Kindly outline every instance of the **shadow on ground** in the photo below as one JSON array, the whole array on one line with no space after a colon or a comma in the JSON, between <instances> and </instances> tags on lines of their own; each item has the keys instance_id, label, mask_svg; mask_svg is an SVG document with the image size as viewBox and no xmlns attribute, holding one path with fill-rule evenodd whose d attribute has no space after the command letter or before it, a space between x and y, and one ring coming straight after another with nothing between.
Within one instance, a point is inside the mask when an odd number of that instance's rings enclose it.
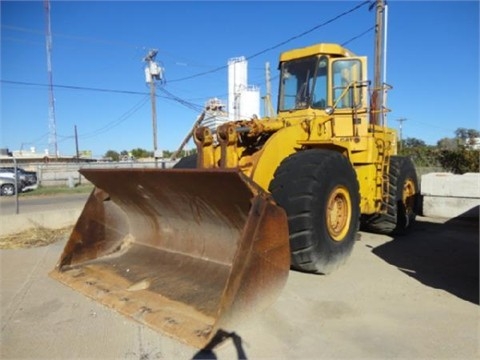
<instances>
[{"instance_id":1,"label":"shadow on ground","mask_svg":"<svg viewBox=\"0 0 480 360\"><path fill-rule=\"evenodd\" d=\"M431 287L444 290L462 299L479 305L479 223L478 218L472 219L454 218L442 224L425 221L417 221L414 228L406 235L396 237L391 241L373 249L373 253L400 270L424 284Z\"/></svg>"},{"instance_id":2,"label":"shadow on ground","mask_svg":"<svg viewBox=\"0 0 480 360\"><path fill-rule=\"evenodd\" d=\"M195 354L192 360L212 360L218 358L213 350L218 346L228 339L232 339L237 355L237 360L248 360L242 344L242 338L234 332L230 333L220 330L214 338L205 347Z\"/></svg>"}]
</instances>

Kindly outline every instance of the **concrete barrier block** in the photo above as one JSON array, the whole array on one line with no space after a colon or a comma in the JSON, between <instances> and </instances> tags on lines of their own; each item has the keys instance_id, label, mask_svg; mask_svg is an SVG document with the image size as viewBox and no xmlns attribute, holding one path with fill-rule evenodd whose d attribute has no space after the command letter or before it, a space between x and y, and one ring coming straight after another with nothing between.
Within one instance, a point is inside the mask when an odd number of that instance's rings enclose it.
<instances>
[{"instance_id":1,"label":"concrete barrier block","mask_svg":"<svg viewBox=\"0 0 480 360\"><path fill-rule=\"evenodd\" d=\"M430 217L450 218L461 217L465 217L470 218L479 216L480 198L480 173L468 173L461 175L457 175L450 173L430 173L421 176L421 192L423 196L423 215Z\"/></svg>"},{"instance_id":2,"label":"concrete barrier block","mask_svg":"<svg viewBox=\"0 0 480 360\"><path fill-rule=\"evenodd\" d=\"M429 196L423 196L423 215L428 217L439 218L478 218L479 216L480 200L472 198L449 197Z\"/></svg>"},{"instance_id":3,"label":"concrete barrier block","mask_svg":"<svg viewBox=\"0 0 480 360\"><path fill-rule=\"evenodd\" d=\"M467 173L462 175L458 175L450 173L430 173L421 176L421 195L430 196L455 197L480 199L480 173Z\"/></svg>"}]
</instances>

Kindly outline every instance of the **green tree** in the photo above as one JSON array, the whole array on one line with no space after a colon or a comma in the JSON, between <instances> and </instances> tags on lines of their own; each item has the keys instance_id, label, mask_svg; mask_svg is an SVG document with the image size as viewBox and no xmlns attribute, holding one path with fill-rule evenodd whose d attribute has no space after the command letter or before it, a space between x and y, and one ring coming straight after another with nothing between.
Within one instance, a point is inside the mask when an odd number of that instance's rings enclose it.
<instances>
[{"instance_id":1,"label":"green tree","mask_svg":"<svg viewBox=\"0 0 480 360\"><path fill-rule=\"evenodd\" d=\"M402 141L402 147L403 149L408 148L425 147L426 145L426 143L422 140L415 138L410 138L410 137L403 140Z\"/></svg>"},{"instance_id":2,"label":"green tree","mask_svg":"<svg viewBox=\"0 0 480 360\"><path fill-rule=\"evenodd\" d=\"M438 155L438 160L443 168L456 174L463 174L469 172L479 172L480 154L480 150L475 150L469 149L465 146L461 146L456 150L441 150Z\"/></svg>"},{"instance_id":3,"label":"green tree","mask_svg":"<svg viewBox=\"0 0 480 360\"><path fill-rule=\"evenodd\" d=\"M140 158L144 158L153 157L153 153L141 148L131 149L131 153L133 157L138 159Z\"/></svg>"},{"instance_id":4,"label":"green tree","mask_svg":"<svg viewBox=\"0 0 480 360\"><path fill-rule=\"evenodd\" d=\"M456 137L448 138L447 137L440 139L437 143L437 147L441 150L445 150L452 151L459 150L461 146L470 146L475 144L477 138L480 138L480 133L478 130L474 129L461 128L457 128L454 133Z\"/></svg>"},{"instance_id":5,"label":"green tree","mask_svg":"<svg viewBox=\"0 0 480 360\"><path fill-rule=\"evenodd\" d=\"M410 157L414 163L418 167L423 167L436 166L437 162L435 156L435 148L431 146L426 145L425 141L415 138L407 138L402 141L402 146L399 152L400 155Z\"/></svg>"},{"instance_id":6,"label":"green tree","mask_svg":"<svg viewBox=\"0 0 480 360\"><path fill-rule=\"evenodd\" d=\"M472 146L476 143L476 139L480 137L480 132L475 129L457 128L455 131L455 138L443 138L437 142L437 147L436 158L438 162L445 170L458 174L462 174L468 172L479 172L480 155L480 151L474 150Z\"/></svg>"},{"instance_id":7,"label":"green tree","mask_svg":"<svg viewBox=\"0 0 480 360\"><path fill-rule=\"evenodd\" d=\"M173 154L173 152L168 150L163 150L162 156L164 157L162 158L170 158Z\"/></svg>"},{"instance_id":8,"label":"green tree","mask_svg":"<svg viewBox=\"0 0 480 360\"><path fill-rule=\"evenodd\" d=\"M456 137L459 141L461 145L471 145L475 144L475 139L480 137L480 133L479 131L475 129L457 128L456 132L455 130L455 135Z\"/></svg>"},{"instance_id":9,"label":"green tree","mask_svg":"<svg viewBox=\"0 0 480 360\"><path fill-rule=\"evenodd\" d=\"M181 150L177 158L181 158L192 155L197 154L197 149L195 148L191 149ZM173 155L175 152L172 153L172 154Z\"/></svg>"},{"instance_id":10,"label":"green tree","mask_svg":"<svg viewBox=\"0 0 480 360\"><path fill-rule=\"evenodd\" d=\"M458 140L454 138L443 138L438 141L437 142L437 147L441 150L448 150L452 151L457 149L458 147Z\"/></svg>"},{"instance_id":11,"label":"green tree","mask_svg":"<svg viewBox=\"0 0 480 360\"><path fill-rule=\"evenodd\" d=\"M105 154L104 156L105 158L109 158L113 160L114 161L119 161L120 155L117 151L112 150L108 150Z\"/></svg>"}]
</instances>

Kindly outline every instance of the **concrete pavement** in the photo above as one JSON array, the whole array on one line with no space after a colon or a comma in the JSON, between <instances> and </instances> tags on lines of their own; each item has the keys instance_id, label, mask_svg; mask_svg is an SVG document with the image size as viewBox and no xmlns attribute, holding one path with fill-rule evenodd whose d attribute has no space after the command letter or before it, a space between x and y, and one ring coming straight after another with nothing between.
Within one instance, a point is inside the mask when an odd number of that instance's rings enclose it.
<instances>
[{"instance_id":1,"label":"concrete pavement","mask_svg":"<svg viewBox=\"0 0 480 360\"><path fill-rule=\"evenodd\" d=\"M48 277L63 249L64 241L43 248L0 251L1 277L1 359L181 359L204 358L232 359L241 358L264 359L333 359L438 358L479 359L478 252L478 222L460 222L422 218L411 236L395 239L385 236L363 233L346 265L330 276L318 276L291 271L285 288L278 300L269 309L239 326L232 337L211 351L200 351L155 332L85 297Z\"/></svg>"},{"instance_id":2,"label":"concrete pavement","mask_svg":"<svg viewBox=\"0 0 480 360\"><path fill-rule=\"evenodd\" d=\"M0 236L3 236L23 231L33 227L39 226L53 229L60 228L74 224L78 218L85 204L89 194L72 194L66 195L29 197L21 198L19 202L19 214L15 214L15 198L0 198Z\"/></svg>"},{"instance_id":3,"label":"concrete pavement","mask_svg":"<svg viewBox=\"0 0 480 360\"><path fill-rule=\"evenodd\" d=\"M53 210L80 209L84 206L90 194L88 193L66 193L68 194L44 195L36 196L38 195L19 197L19 215L24 215L37 212L51 211ZM0 216L9 215L16 215L16 204L15 197L0 197Z\"/></svg>"}]
</instances>

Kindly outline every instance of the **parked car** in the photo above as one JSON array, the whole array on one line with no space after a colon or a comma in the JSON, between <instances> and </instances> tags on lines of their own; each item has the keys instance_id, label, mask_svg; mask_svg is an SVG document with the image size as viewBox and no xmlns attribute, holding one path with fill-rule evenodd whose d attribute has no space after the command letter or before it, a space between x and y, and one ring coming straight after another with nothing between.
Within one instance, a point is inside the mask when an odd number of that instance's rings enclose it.
<instances>
[{"instance_id":1,"label":"parked car","mask_svg":"<svg viewBox=\"0 0 480 360\"><path fill-rule=\"evenodd\" d=\"M22 186L22 188L27 187L33 186L33 185L37 184L37 176L36 172L31 171L27 171L21 168L17 168L17 174ZM0 176L13 177L14 177L15 173L15 168L13 167L0 167Z\"/></svg>"},{"instance_id":2,"label":"parked car","mask_svg":"<svg viewBox=\"0 0 480 360\"><path fill-rule=\"evenodd\" d=\"M0 195L3 196L10 196L15 195L15 178L11 177L0 176ZM20 180L17 180L17 188L20 193L23 189L23 187Z\"/></svg>"}]
</instances>

